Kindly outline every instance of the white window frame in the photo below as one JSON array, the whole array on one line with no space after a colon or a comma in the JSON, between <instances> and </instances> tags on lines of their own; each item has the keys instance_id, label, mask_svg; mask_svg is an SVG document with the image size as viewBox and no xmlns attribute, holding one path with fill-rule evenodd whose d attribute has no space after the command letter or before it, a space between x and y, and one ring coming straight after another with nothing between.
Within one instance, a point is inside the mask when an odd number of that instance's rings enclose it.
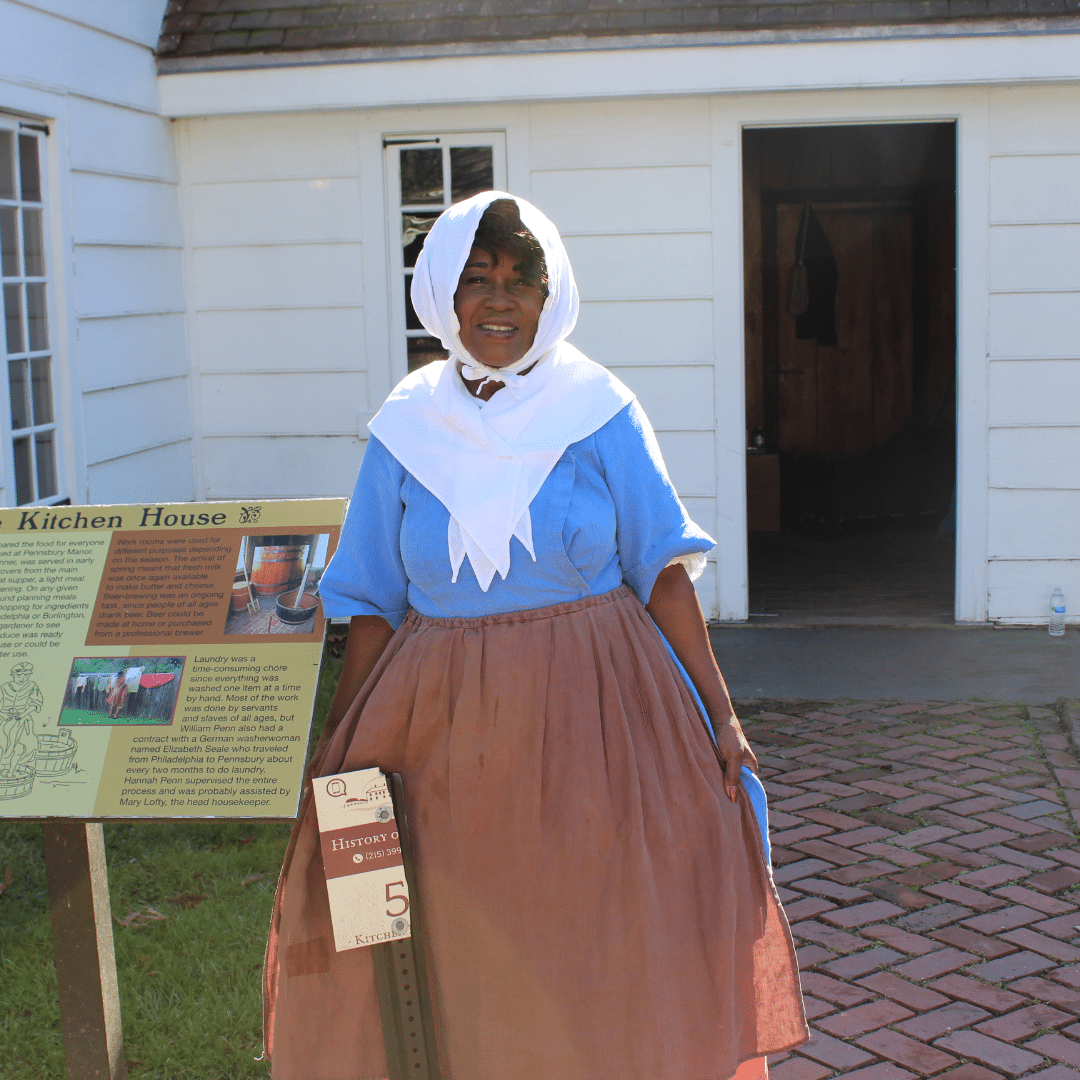
<instances>
[{"instance_id":1,"label":"white window frame","mask_svg":"<svg viewBox=\"0 0 1080 1080\"><path fill-rule=\"evenodd\" d=\"M26 437L30 440L30 462L34 499L20 505L54 505L70 501L65 483L64 452L58 416L58 365L57 361L58 329L56 321L48 182L47 126L6 114L0 114L0 130L11 132L16 146L20 137L33 137L37 145L40 201L24 201L16 174L16 199L0 198L0 207L16 207L17 236L16 245L21 264L23 247L22 208L40 210L42 217L42 256L45 274L27 277L25 265L20 265L20 275L2 278L3 286L17 286L21 292L23 341L23 351L7 353L6 331L0 339L5 345L4 360L27 360L27 399L32 408L32 359L46 357L50 361L51 422L14 429L12 422L9 369L5 362L0 399L0 481L3 487L4 505L16 505L17 495L15 472L14 439ZM29 284L44 284L47 348L30 350L29 315L26 310L24 285ZM36 497L39 491L36 442L38 435L52 432L53 438L53 462L56 492L43 498ZM0 309L4 309L4 298L0 292Z\"/></svg>"},{"instance_id":2,"label":"white window frame","mask_svg":"<svg viewBox=\"0 0 1080 1080\"><path fill-rule=\"evenodd\" d=\"M475 132L404 132L388 133L383 136L388 232L389 280L391 341L390 350L392 375L395 383L408 373L408 338L430 337L425 330L408 330L406 324L406 313L403 282L411 277L412 268L405 268L401 232L402 213L438 213L452 204L449 184L444 189L444 198L441 204L404 204L401 200L400 167L400 150L441 147L443 156L443 178L450 178L450 149L459 147L491 146L494 190L506 190L507 180L505 132L496 130Z\"/></svg>"}]
</instances>

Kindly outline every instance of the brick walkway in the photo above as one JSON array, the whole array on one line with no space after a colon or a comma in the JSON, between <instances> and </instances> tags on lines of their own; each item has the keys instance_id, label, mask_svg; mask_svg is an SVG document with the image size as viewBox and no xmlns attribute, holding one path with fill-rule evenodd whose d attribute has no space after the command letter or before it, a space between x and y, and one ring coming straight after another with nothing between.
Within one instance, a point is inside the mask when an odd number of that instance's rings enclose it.
<instances>
[{"instance_id":1,"label":"brick walkway","mask_svg":"<svg viewBox=\"0 0 1080 1080\"><path fill-rule=\"evenodd\" d=\"M887 1080L931 1076L967 1080L1039 1076L1041 1080L1080 1080L1080 858L1074 836L1080 809L1080 766L1055 712L1045 708L976 704L784 703L742 703L741 712L771 797L775 876L796 940L813 1039L807 1046L771 1059L771 1080Z\"/></svg>"}]
</instances>

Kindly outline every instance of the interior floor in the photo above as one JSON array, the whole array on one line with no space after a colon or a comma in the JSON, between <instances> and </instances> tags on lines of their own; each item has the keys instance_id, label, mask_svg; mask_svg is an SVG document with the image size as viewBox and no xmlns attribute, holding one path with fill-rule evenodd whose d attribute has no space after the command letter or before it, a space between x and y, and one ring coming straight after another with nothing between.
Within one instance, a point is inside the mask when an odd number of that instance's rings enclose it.
<instances>
[{"instance_id":1,"label":"interior floor","mask_svg":"<svg viewBox=\"0 0 1080 1080\"><path fill-rule=\"evenodd\" d=\"M938 540L938 524L887 523L847 528L837 539L817 539L793 531L749 534L750 622L769 626L792 626L849 624L907 626L953 623L954 619L954 542Z\"/></svg>"}]
</instances>

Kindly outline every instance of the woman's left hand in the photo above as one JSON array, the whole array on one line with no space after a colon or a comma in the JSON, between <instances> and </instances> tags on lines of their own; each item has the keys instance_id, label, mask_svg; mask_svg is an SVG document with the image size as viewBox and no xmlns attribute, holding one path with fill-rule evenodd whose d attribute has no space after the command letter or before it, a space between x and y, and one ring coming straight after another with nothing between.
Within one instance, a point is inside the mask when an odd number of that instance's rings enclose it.
<instances>
[{"instance_id":1,"label":"woman's left hand","mask_svg":"<svg viewBox=\"0 0 1080 1080\"><path fill-rule=\"evenodd\" d=\"M729 720L717 726L716 731L718 752L724 767L724 783L728 796L732 803L736 802L741 769L744 765L756 773L759 771L758 761L743 732L738 719L733 716Z\"/></svg>"}]
</instances>

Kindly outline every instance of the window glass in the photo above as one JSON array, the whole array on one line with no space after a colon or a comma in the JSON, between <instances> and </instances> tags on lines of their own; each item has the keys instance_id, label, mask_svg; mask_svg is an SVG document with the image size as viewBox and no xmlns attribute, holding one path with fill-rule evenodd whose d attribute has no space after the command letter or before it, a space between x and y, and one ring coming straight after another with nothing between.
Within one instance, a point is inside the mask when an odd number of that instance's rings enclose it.
<instances>
[{"instance_id":1,"label":"window glass","mask_svg":"<svg viewBox=\"0 0 1080 1080\"><path fill-rule=\"evenodd\" d=\"M43 211L39 209L23 209L23 230L24 272L27 277L45 277L44 245L43 238Z\"/></svg>"},{"instance_id":2,"label":"window glass","mask_svg":"<svg viewBox=\"0 0 1080 1080\"><path fill-rule=\"evenodd\" d=\"M417 204L443 204L443 187L442 152L439 148L402 150L400 156L401 199L402 205Z\"/></svg>"},{"instance_id":3,"label":"window glass","mask_svg":"<svg viewBox=\"0 0 1080 1080\"><path fill-rule=\"evenodd\" d=\"M481 192L494 189L493 168L493 151L491 146L474 146L472 147L454 147L450 148L452 202L461 201Z\"/></svg>"},{"instance_id":4,"label":"window glass","mask_svg":"<svg viewBox=\"0 0 1080 1080\"><path fill-rule=\"evenodd\" d=\"M405 267L414 267L425 238L433 223L439 215L433 214L402 214L402 239L404 263Z\"/></svg>"},{"instance_id":5,"label":"window glass","mask_svg":"<svg viewBox=\"0 0 1080 1080\"><path fill-rule=\"evenodd\" d=\"M15 171L14 136L11 131L0 130L0 198L15 199Z\"/></svg>"},{"instance_id":6,"label":"window glass","mask_svg":"<svg viewBox=\"0 0 1080 1080\"><path fill-rule=\"evenodd\" d=\"M11 424L13 429L21 429L31 426L27 389L27 359L17 359L8 362L11 417Z\"/></svg>"},{"instance_id":7,"label":"window glass","mask_svg":"<svg viewBox=\"0 0 1080 1080\"><path fill-rule=\"evenodd\" d=\"M48 349L48 331L46 307L46 287L44 283L26 284L27 314L29 337L29 350L34 351Z\"/></svg>"},{"instance_id":8,"label":"window glass","mask_svg":"<svg viewBox=\"0 0 1080 1080\"><path fill-rule=\"evenodd\" d=\"M51 357L37 357L31 360L33 421L36 426L53 422L52 388L51 383Z\"/></svg>"},{"instance_id":9,"label":"window glass","mask_svg":"<svg viewBox=\"0 0 1080 1080\"><path fill-rule=\"evenodd\" d=\"M404 278L405 294L406 320L406 329L411 330L415 330L424 329L415 311L411 297L411 288L412 278L410 274Z\"/></svg>"},{"instance_id":10,"label":"window glass","mask_svg":"<svg viewBox=\"0 0 1080 1080\"><path fill-rule=\"evenodd\" d=\"M408 371L412 371L434 361L447 359L448 353L437 339L429 337L410 337L408 341Z\"/></svg>"},{"instance_id":11,"label":"window glass","mask_svg":"<svg viewBox=\"0 0 1080 1080\"><path fill-rule=\"evenodd\" d=\"M19 148L19 166L21 186L21 197L23 201L34 202L41 202L41 191L37 139L32 135L20 134L18 138Z\"/></svg>"},{"instance_id":12,"label":"window glass","mask_svg":"<svg viewBox=\"0 0 1080 1080\"><path fill-rule=\"evenodd\" d=\"M3 288L6 336L6 347L9 354L23 352L23 343L21 305L21 296L22 288L18 285L5 285Z\"/></svg>"},{"instance_id":13,"label":"window glass","mask_svg":"<svg viewBox=\"0 0 1080 1080\"><path fill-rule=\"evenodd\" d=\"M34 488L30 454L30 439L24 436L13 440L13 458L15 474L16 492L16 499L18 504L23 504L34 501Z\"/></svg>"},{"instance_id":14,"label":"window glass","mask_svg":"<svg viewBox=\"0 0 1080 1080\"><path fill-rule=\"evenodd\" d=\"M17 234L17 210L13 207L0 207L0 268L4 277L14 277L19 275L18 243Z\"/></svg>"},{"instance_id":15,"label":"window glass","mask_svg":"<svg viewBox=\"0 0 1080 1080\"><path fill-rule=\"evenodd\" d=\"M54 431L47 431L36 435L35 441L36 445L37 481L39 499L51 498L57 494L56 468L54 441Z\"/></svg>"}]
</instances>

